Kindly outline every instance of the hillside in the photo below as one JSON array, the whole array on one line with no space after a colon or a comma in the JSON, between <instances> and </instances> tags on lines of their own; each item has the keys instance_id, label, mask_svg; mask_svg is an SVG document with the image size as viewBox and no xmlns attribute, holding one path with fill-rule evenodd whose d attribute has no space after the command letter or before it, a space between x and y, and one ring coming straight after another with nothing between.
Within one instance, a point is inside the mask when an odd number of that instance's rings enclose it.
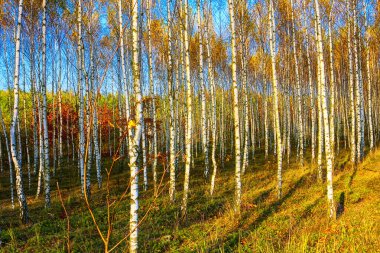
<instances>
[{"instance_id":1,"label":"hillside","mask_svg":"<svg viewBox=\"0 0 380 253\"><path fill-rule=\"evenodd\" d=\"M336 159L336 168L334 174L334 197L337 204L337 221L328 221L326 212L327 208L325 186L317 182L316 172L308 166L300 168L292 160L289 166L285 166L283 197L280 201L276 197L276 173L275 164L262 161L257 159L243 177L242 215L240 219L234 216L232 207L234 183L233 170L233 161L228 162L225 168L217 175L216 193L212 198L209 194L209 183L203 179L201 166L196 163L191 178L188 215L186 220L180 219L180 205L183 171L179 175L177 188L179 192L175 205L170 204L167 194L167 185L163 184L161 196L152 204L153 189L141 193L140 218L150 209L140 228L139 244L141 252L378 252L380 244L380 149L371 154L355 169L346 164L348 155L345 153ZM52 194L52 207L49 211L43 208L43 197L35 201L33 194L28 197L32 222L30 225L20 225L17 209L11 210L4 188L6 175L1 176L1 190L1 252L66 252L67 219L59 202L59 196L56 188ZM102 244L83 201L80 196L77 173L73 166L66 166L60 175L62 176L61 191L70 221L70 245L72 252L102 252ZM115 211L114 224L110 245L113 245L124 236L128 229L129 215L129 201L127 195ZM102 191L94 190L92 197L94 212L102 229L106 228L105 217L106 211L104 185ZM122 193L129 177L120 165L111 179L111 190L116 196ZM128 246L124 241L114 252L125 252ZM167 181L167 174L162 181Z\"/></svg>"}]
</instances>

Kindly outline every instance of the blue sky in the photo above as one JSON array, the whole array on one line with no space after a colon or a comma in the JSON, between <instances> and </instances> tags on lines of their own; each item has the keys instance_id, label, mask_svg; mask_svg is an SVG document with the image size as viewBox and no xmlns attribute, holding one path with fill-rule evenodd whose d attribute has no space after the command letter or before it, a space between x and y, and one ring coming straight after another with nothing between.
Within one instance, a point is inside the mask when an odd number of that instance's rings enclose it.
<instances>
[{"instance_id":1,"label":"blue sky","mask_svg":"<svg viewBox=\"0 0 380 253\"><path fill-rule=\"evenodd\" d=\"M0 89L7 89L7 79L10 80L10 86L14 85L12 80L14 65L13 61L14 49L14 44L10 38L12 35L12 30L5 31L0 29ZM227 6L227 0L212 0L212 8L214 25L216 33L224 39L227 40L229 36L229 18ZM48 78L48 83L51 83L52 78L51 64L52 66L53 60L58 66L58 54L52 52L56 51L54 46L55 42L51 38L52 29L48 25L48 46L47 50ZM28 52L23 53L20 80L21 87L23 87L24 75L28 87L29 81L29 68L30 64L28 59ZM152 12L154 17L166 19L166 0L156 0L156 5ZM107 21L106 7L102 7L99 11L100 15L101 35L108 35L110 31ZM75 46L70 49L70 55L68 56L70 69L69 77L71 82L75 82L75 74L71 73L75 71L75 66L76 62L75 58ZM374 9L374 4L373 0L365 0L367 4L368 17L370 25L373 21ZM64 66L62 76L63 83L64 83L67 75L66 64L66 55L63 51L63 56ZM196 7L196 0L188 0L192 11L192 15L195 15ZM344 14L341 13L341 20L337 19L336 21L336 26L344 25ZM22 36L22 52L25 52L25 46L27 45L26 36ZM117 81L117 78L112 77L106 81L114 82ZM13 16L16 16L16 5L11 8L14 12ZM256 0L249 1L249 6L251 6ZM115 60L114 67L113 73L115 73L116 67L116 62ZM36 61L36 66L38 67L40 61ZM39 46L39 41L36 41L36 46ZM41 51L37 48L36 54ZM298 6L300 1L295 1ZM340 6L343 4L341 3L336 6ZM339 13L339 9L337 9L337 13Z\"/></svg>"}]
</instances>

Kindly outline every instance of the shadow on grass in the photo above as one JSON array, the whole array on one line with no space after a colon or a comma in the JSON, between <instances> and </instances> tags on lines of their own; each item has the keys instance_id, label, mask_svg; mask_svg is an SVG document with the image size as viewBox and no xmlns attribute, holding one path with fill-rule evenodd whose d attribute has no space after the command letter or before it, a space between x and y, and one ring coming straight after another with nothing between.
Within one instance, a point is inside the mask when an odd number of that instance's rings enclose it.
<instances>
[{"instance_id":1,"label":"shadow on grass","mask_svg":"<svg viewBox=\"0 0 380 253\"><path fill-rule=\"evenodd\" d=\"M279 209L279 207L295 193L295 191L304 185L307 180L306 180L310 173L307 173L298 179L291 189L280 199L271 204L265 209L261 213L255 221L248 226L248 228L243 231L239 228L233 232L229 234L226 238L218 240L219 241L209 247L209 251L213 252L218 249L222 248L228 251L232 250L233 246L239 243L240 238L245 237L241 233L246 235L257 228L266 220ZM273 190L273 188L264 191L259 194L259 196L254 199L254 203L259 203L268 197ZM248 211L245 215L246 217L252 215ZM310 210L314 207L312 206ZM244 217L241 218L244 220Z\"/></svg>"},{"instance_id":2,"label":"shadow on grass","mask_svg":"<svg viewBox=\"0 0 380 253\"><path fill-rule=\"evenodd\" d=\"M311 213L311 212L319 203L324 197L324 195L323 195L318 198L312 203L306 207L302 213L302 214L299 219L300 220L302 220L308 217Z\"/></svg>"},{"instance_id":3,"label":"shadow on grass","mask_svg":"<svg viewBox=\"0 0 380 253\"><path fill-rule=\"evenodd\" d=\"M357 173L357 167L358 166L354 165L353 172L350 176L350 178L348 184L349 189L351 189L351 187L353 180Z\"/></svg>"},{"instance_id":4,"label":"shadow on grass","mask_svg":"<svg viewBox=\"0 0 380 253\"><path fill-rule=\"evenodd\" d=\"M257 205L263 201L269 196L273 189L274 188L270 188L270 189L263 191L253 200L253 204Z\"/></svg>"},{"instance_id":5,"label":"shadow on grass","mask_svg":"<svg viewBox=\"0 0 380 253\"><path fill-rule=\"evenodd\" d=\"M292 196L297 189L297 188L301 187L309 173L304 175L299 179L297 181L291 189L280 199L276 201L262 212L258 218L251 225L249 230L254 229L257 227L266 220L274 213L275 213L284 202Z\"/></svg>"},{"instance_id":6,"label":"shadow on grass","mask_svg":"<svg viewBox=\"0 0 380 253\"><path fill-rule=\"evenodd\" d=\"M345 193L343 192L340 193L339 201L337 209L336 218L338 218L344 213L345 205Z\"/></svg>"}]
</instances>

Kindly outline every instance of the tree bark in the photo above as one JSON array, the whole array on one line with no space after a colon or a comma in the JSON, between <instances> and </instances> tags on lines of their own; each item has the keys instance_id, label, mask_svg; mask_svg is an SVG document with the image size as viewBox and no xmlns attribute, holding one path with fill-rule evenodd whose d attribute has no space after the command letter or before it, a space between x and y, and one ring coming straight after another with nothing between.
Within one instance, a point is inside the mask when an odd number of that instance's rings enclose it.
<instances>
[{"instance_id":1,"label":"tree bark","mask_svg":"<svg viewBox=\"0 0 380 253\"><path fill-rule=\"evenodd\" d=\"M19 0L18 13L16 33L15 57L14 78L13 82L14 88L14 99L13 112L10 130L10 143L12 158L14 164L16 175L16 189L18 200L20 207L20 218L23 223L29 223L29 216L27 202L26 197L24 193L23 181L22 176L22 169L18 160L18 156L16 146L16 138L15 133L16 129L16 125L18 121L19 92L19 78L20 56L20 51L21 29L22 20L23 4L23 0Z\"/></svg>"},{"instance_id":2,"label":"tree bark","mask_svg":"<svg viewBox=\"0 0 380 253\"><path fill-rule=\"evenodd\" d=\"M235 155L235 200L234 207L235 213L240 214L241 200L241 154L240 133L239 110L239 93L237 83L237 54L236 43L235 20L235 12L234 7L235 5L234 0L228 0L229 12L230 21L231 39L231 51L232 61L231 65L232 77L233 103L234 133Z\"/></svg>"}]
</instances>

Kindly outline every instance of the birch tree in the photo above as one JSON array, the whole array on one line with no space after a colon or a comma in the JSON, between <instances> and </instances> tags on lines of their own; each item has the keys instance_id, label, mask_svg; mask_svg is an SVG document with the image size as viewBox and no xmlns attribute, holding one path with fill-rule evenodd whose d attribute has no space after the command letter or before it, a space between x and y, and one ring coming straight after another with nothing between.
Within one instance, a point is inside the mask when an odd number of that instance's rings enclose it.
<instances>
[{"instance_id":1,"label":"birch tree","mask_svg":"<svg viewBox=\"0 0 380 253\"><path fill-rule=\"evenodd\" d=\"M14 165L16 178L16 190L19 204L20 208L20 217L23 223L29 223L29 215L26 197L24 191L22 171L18 157L16 138L16 126L18 122L19 91L20 57L20 50L21 30L22 20L23 4L23 0L20 0L18 6L18 11L16 32L15 41L16 39L15 50L15 57L14 74L13 87L14 99L12 119L11 123L10 132L10 147L12 156L12 160Z\"/></svg>"},{"instance_id":2,"label":"birch tree","mask_svg":"<svg viewBox=\"0 0 380 253\"><path fill-rule=\"evenodd\" d=\"M364 26L365 32L364 45L366 49L366 55L365 53L366 59L365 58L366 64L366 70L368 101L368 120L369 136L370 150L374 150L374 139L373 118L373 113L372 92L372 87L373 83L371 79L370 70L370 49L369 45L370 35L368 28L367 11L367 5L364 1Z\"/></svg>"},{"instance_id":3,"label":"birch tree","mask_svg":"<svg viewBox=\"0 0 380 253\"><path fill-rule=\"evenodd\" d=\"M42 15L42 84L41 88L42 98L42 111L43 131L43 135L44 157L44 177L45 199L45 207L50 207L50 179L49 156L49 139L48 134L47 113L47 109L46 86L46 81L47 83L46 74L46 0L43 0L42 3L43 14Z\"/></svg>"},{"instance_id":4,"label":"birch tree","mask_svg":"<svg viewBox=\"0 0 380 253\"><path fill-rule=\"evenodd\" d=\"M217 132L216 103L216 88L214 76L214 71L211 52L210 44L209 39L210 39L211 13L211 7L206 14L205 10L204 15L209 14L207 19L205 16L206 21L205 36L207 54L208 74L208 78L211 90L211 133L211 141L212 145L211 150L211 158L213 166L213 169L211 177L210 191L210 195L213 195L217 170L216 152L217 144Z\"/></svg>"},{"instance_id":5,"label":"birch tree","mask_svg":"<svg viewBox=\"0 0 380 253\"><path fill-rule=\"evenodd\" d=\"M277 195L279 199L282 197L282 151L281 132L280 126L279 103L279 96L277 80L276 63L276 53L275 49L276 41L276 32L274 16L274 7L273 0L269 0L269 44L271 59L272 79L274 107L274 123L276 139L276 143L277 153L276 151L277 159Z\"/></svg>"},{"instance_id":6,"label":"birch tree","mask_svg":"<svg viewBox=\"0 0 380 253\"><path fill-rule=\"evenodd\" d=\"M301 165L303 165L304 150L304 146L303 144L304 142L303 123L302 111L301 90L300 78L299 71L298 56L296 44L295 17L294 19L294 5L293 0L291 0L291 5L292 9L291 13L292 27L292 34L293 54L295 66L294 64L295 71L296 87L297 106L298 122L299 151L300 161Z\"/></svg>"},{"instance_id":7,"label":"birch tree","mask_svg":"<svg viewBox=\"0 0 380 253\"><path fill-rule=\"evenodd\" d=\"M157 163L158 150L157 143L157 133L156 110L156 105L154 85L153 70L153 58L152 53L151 30L151 0L147 0L147 18L148 28L147 26L148 32L148 58L149 80L149 85L150 95L152 99L152 102L150 114L153 121L153 127L152 131L153 133L152 148L151 146L152 152L153 162L152 167L154 187L155 192L157 192L157 175L156 171Z\"/></svg>"},{"instance_id":8,"label":"birch tree","mask_svg":"<svg viewBox=\"0 0 380 253\"><path fill-rule=\"evenodd\" d=\"M228 0L229 12L230 21L231 39L231 56L232 64L231 62L232 79L233 101L234 134L235 156L235 200L234 207L235 213L240 214L241 198L241 165L240 136L239 107L239 95L237 83L237 72L236 68L237 56L236 42L235 23L235 17L234 0Z\"/></svg>"},{"instance_id":9,"label":"birch tree","mask_svg":"<svg viewBox=\"0 0 380 253\"><path fill-rule=\"evenodd\" d=\"M169 187L169 194L171 202L174 202L175 196L176 174L176 152L175 148L176 138L175 124L174 111L174 96L173 77L172 42L172 30L171 5L171 0L167 0L167 9L168 31L168 61L167 66L168 64L167 74L169 103L170 123L169 121L170 127L170 149L169 160L170 158L169 165L170 180Z\"/></svg>"},{"instance_id":10,"label":"birch tree","mask_svg":"<svg viewBox=\"0 0 380 253\"><path fill-rule=\"evenodd\" d=\"M138 41L139 37L138 22L138 8L139 4L138 0L132 0L131 13L132 43L132 67L133 81L135 100L135 108L134 119L130 119L128 124L129 136L128 134L129 143L128 147L130 160L129 162L131 183L130 190L130 220L129 224L130 238L130 242L129 249L131 253L138 251L138 210L139 206L138 199L139 192L138 183L138 171L139 171L137 162L142 133L143 110L140 77L139 54L139 45Z\"/></svg>"},{"instance_id":11,"label":"birch tree","mask_svg":"<svg viewBox=\"0 0 380 253\"><path fill-rule=\"evenodd\" d=\"M356 111L356 128L357 140L356 153L357 157L356 159L358 163L363 159L364 153L364 122L363 99L363 88L362 84L361 71L359 63L360 52L359 51L359 45L357 37L358 37L357 12L357 2L352 0L353 18L353 42L354 40L353 49L354 65L355 81Z\"/></svg>"},{"instance_id":12,"label":"birch tree","mask_svg":"<svg viewBox=\"0 0 380 253\"><path fill-rule=\"evenodd\" d=\"M186 151L185 171L184 186L182 203L181 207L182 217L186 216L187 210L187 205L189 185L190 175L190 171L192 156L191 148L192 146L192 131L193 133L192 124L192 88L190 72L190 63L189 40L189 33L188 29L189 25L188 14L188 0L184 0L184 21L183 32L184 54L185 68L186 90L186 97L187 113L186 132L185 137Z\"/></svg>"},{"instance_id":13,"label":"birch tree","mask_svg":"<svg viewBox=\"0 0 380 253\"><path fill-rule=\"evenodd\" d=\"M348 54L349 76L349 85L350 107L351 124L350 143L351 154L350 155L351 159L351 163L354 164L356 163L356 139L355 141L356 133L356 118L355 111L354 90L354 83L353 64L352 66L353 60L353 56L351 42L351 17L350 19L351 11L351 6L349 0L346 0L347 15L348 25L348 33L347 37L348 49Z\"/></svg>"},{"instance_id":14,"label":"birch tree","mask_svg":"<svg viewBox=\"0 0 380 253\"><path fill-rule=\"evenodd\" d=\"M207 131L206 99L206 89L204 80L203 65L203 22L201 12L201 1L197 0L197 22L198 26L199 46L198 52L199 60L199 80L201 91L201 117L202 131L201 129L202 135L202 148L205 155L205 167L204 174L207 179L209 172L209 153L208 149L209 149L207 134L208 130Z\"/></svg>"},{"instance_id":15,"label":"birch tree","mask_svg":"<svg viewBox=\"0 0 380 253\"><path fill-rule=\"evenodd\" d=\"M79 166L81 181L81 186L82 194L84 194L85 185L84 176L84 165L85 167L84 160L85 150L84 115L84 104L83 83L82 66L83 68L82 59L83 61L82 54L82 46L83 48L82 41L82 0L80 0L76 3L78 4L77 19L77 27L78 31L77 42L77 77L79 97Z\"/></svg>"},{"instance_id":16,"label":"birch tree","mask_svg":"<svg viewBox=\"0 0 380 253\"><path fill-rule=\"evenodd\" d=\"M320 75L318 79L319 84L319 98L321 101L321 109L322 111L319 115L319 117L323 117L324 133L325 147L325 151L327 167L327 186L328 212L330 218L335 218L335 207L333 195L333 168L331 148L330 135L329 120L327 107L327 103L325 79L325 69L323 51L321 22L319 2L318 0L314 0L315 7L315 11L317 26L316 36L317 46L317 58L318 74Z\"/></svg>"}]
</instances>

